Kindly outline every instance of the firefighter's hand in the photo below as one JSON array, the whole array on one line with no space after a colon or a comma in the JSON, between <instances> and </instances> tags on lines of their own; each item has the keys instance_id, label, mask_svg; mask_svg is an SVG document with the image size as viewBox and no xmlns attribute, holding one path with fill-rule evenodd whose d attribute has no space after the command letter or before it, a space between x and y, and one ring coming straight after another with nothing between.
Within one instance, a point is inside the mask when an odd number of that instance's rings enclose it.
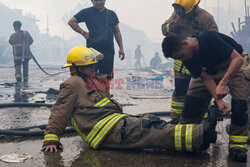
<instances>
[{"instance_id":1,"label":"firefighter's hand","mask_svg":"<svg viewBox=\"0 0 250 167\"><path fill-rule=\"evenodd\" d=\"M122 60L124 60L125 56L125 53L122 48L121 50L120 48L119 53L119 58Z\"/></svg>"},{"instance_id":2,"label":"firefighter's hand","mask_svg":"<svg viewBox=\"0 0 250 167\"><path fill-rule=\"evenodd\" d=\"M175 20L172 25L172 29L182 27L186 25L186 22L183 18L179 17L176 19Z\"/></svg>"},{"instance_id":3,"label":"firefighter's hand","mask_svg":"<svg viewBox=\"0 0 250 167\"><path fill-rule=\"evenodd\" d=\"M226 115L231 112L231 110L227 104L221 99L218 99L220 100L216 100L218 101L216 102L218 106L218 108L222 113L222 115Z\"/></svg>"},{"instance_id":4,"label":"firefighter's hand","mask_svg":"<svg viewBox=\"0 0 250 167\"><path fill-rule=\"evenodd\" d=\"M63 146L62 145L56 146L58 145L46 145L48 146L43 146L41 150L41 151L48 152L59 152L57 151L63 149Z\"/></svg>"},{"instance_id":5,"label":"firefighter's hand","mask_svg":"<svg viewBox=\"0 0 250 167\"><path fill-rule=\"evenodd\" d=\"M218 98L218 99L222 99L223 98L227 95L227 91L226 86L221 85L219 84L216 88L216 94Z\"/></svg>"}]
</instances>

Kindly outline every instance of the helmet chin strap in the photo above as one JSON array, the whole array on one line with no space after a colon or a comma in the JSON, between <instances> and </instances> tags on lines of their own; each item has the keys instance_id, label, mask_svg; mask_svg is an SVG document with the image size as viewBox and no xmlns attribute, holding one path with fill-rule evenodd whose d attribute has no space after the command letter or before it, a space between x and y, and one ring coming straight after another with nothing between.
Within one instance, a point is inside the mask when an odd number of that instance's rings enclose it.
<instances>
[{"instance_id":1,"label":"helmet chin strap","mask_svg":"<svg viewBox=\"0 0 250 167\"><path fill-rule=\"evenodd\" d=\"M87 81L87 76L80 72L75 64L76 63L72 63L72 65L75 69L78 76L80 76L86 83Z\"/></svg>"}]
</instances>

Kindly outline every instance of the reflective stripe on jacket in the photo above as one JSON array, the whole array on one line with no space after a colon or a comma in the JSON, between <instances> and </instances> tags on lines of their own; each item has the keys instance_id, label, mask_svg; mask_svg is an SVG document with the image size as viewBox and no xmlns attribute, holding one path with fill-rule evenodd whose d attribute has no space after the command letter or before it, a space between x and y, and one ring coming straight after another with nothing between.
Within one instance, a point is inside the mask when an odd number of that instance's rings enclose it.
<instances>
[{"instance_id":1,"label":"reflective stripe on jacket","mask_svg":"<svg viewBox=\"0 0 250 167\"><path fill-rule=\"evenodd\" d=\"M46 128L45 135L52 134L59 136L63 133L63 131L69 120L70 120L73 126L77 132L82 138L86 142L93 148L97 148L109 133L112 129L120 120L126 116L125 114L122 114L122 109L119 103L112 99L109 93L107 75L97 74L97 78L87 79L87 82L84 82L82 78L76 75L73 76L66 81L60 85L60 93L58 97L57 101L54 105L51 110L51 114ZM54 142L50 140L44 140L45 143Z\"/></svg>"}]
</instances>

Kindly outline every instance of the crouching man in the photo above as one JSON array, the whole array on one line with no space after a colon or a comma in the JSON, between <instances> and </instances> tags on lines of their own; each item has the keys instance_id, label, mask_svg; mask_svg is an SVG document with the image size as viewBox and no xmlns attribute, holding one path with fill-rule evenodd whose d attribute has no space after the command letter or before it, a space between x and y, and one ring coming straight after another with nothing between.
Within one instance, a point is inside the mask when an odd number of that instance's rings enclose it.
<instances>
[{"instance_id":1,"label":"crouching man","mask_svg":"<svg viewBox=\"0 0 250 167\"><path fill-rule=\"evenodd\" d=\"M166 58L170 57L176 60L181 60L191 73L196 79L193 79L187 94L181 119L181 123L199 123L202 118L202 108L207 107L212 97L215 99L219 109L224 115L228 113L232 110L230 131L229 138L229 150L230 156L234 161L246 162L247 158L247 147L246 143L248 139L248 120L247 111L248 85L250 77L250 59L248 55L243 53L243 50L241 46L231 38L223 34L213 31L206 31L196 35L195 37L188 39L184 39L177 35L172 35L167 37L163 40L162 47L164 54ZM227 91L226 87L228 87L232 96L231 108L222 100L227 95Z\"/></svg>"},{"instance_id":2,"label":"crouching man","mask_svg":"<svg viewBox=\"0 0 250 167\"><path fill-rule=\"evenodd\" d=\"M88 145L94 149L102 148L127 149L159 148L161 149L174 150L186 152L198 152L207 149L211 142L215 142L216 138L215 129L217 116L216 112L212 113L209 121L204 124L196 124L178 125L168 124L163 120L153 115L149 115L134 116L123 113L120 104L113 99L109 92L109 87L107 74L95 74L95 64L99 60L103 58L103 55L94 49L81 46L77 46L70 51L67 57L67 63L62 67L70 67L71 77L60 85L60 93L56 102L51 110L51 114L49 118L45 133L42 151L56 152L63 148L59 138L62 134L69 120L77 132Z\"/></svg>"}]
</instances>

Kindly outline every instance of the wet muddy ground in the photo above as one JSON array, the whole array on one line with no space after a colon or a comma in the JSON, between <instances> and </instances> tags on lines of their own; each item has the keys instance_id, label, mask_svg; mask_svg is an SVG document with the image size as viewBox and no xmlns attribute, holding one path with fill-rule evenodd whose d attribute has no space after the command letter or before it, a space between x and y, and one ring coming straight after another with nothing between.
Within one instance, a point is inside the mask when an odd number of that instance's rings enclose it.
<instances>
[{"instance_id":1,"label":"wet muddy ground","mask_svg":"<svg viewBox=\"0 0 250 167\"><path fill-rule=\"evenodd\" d=\"M189 167L217 166L219 167L250 166L250 163L236 163L229 160L227 147L228 139L225 129L226 124L230 122L226 118L223 122L218 123L217 129L219 134L218 139L216 144L212 144L208 150L200 154L192 154L173 152L167 152L163 150L146 150L142 151L136 150L131 150L127 151L121 150L93 150L86 145L79 136L73 135L66 135L61 140L64 147L63 152L57 153L44 153L40 151L42 144L42 137L26 138L0 137L0 157L5 154L18 153L20 154L25 153L31 154L32 158L26 160L22 163L10 163L0 162L0 167L11 167L17 166L21 167L36 166L41 167L46 166L55 167L74 166L72 167L87 166L107 166L111 167L136 166L148 166L152 167L164 166L168 167L183 166ZM131 70L116 70L115 75L114 87L111 92L116 100L125 105L123 109L125 113L134 114L153 112L169 111L173 86L171 81L171 77L165 77L162 83L158 83L154 82L154 85L143 81L143 79L154 81L154 79L160 76L149 71ZM0 103L25 102L35 103L36 102L53 104L57 96L46 92L51 88L59 90L59 84L69 77L68 72L55 76L48 76L44 74L35 66L30 66L30 78L28 83L15 84L14 73L14 68L0 68ZM49 116L49 108L26 108L9 107L7 108L0 108L0 129L5 129L23 127L46 124ZM54 66L46 66L46 71L50 73L55 73L59 72L58 67ZM137 84L133 87L132 79L136 79ZM168 117L164 117L165 121L170 119ZM249 156L247 161L250 162ZM120 87L118 84L120 81Z\"/></svg>"}]
</instances>

